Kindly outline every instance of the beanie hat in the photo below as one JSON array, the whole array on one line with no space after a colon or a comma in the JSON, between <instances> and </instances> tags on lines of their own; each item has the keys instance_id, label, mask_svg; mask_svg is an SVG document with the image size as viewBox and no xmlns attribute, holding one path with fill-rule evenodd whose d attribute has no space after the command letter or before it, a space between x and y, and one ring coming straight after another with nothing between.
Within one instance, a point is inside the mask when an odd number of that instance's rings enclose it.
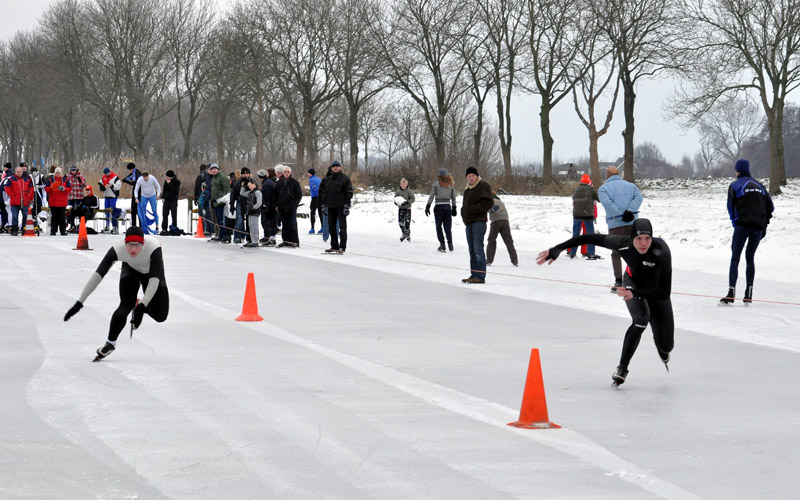
<instances>
[{"instance_id":1,"label":"beanie hat","mask_svg":"<svg viewBox=\"0 0 800 500\"><path fill-rule=\"evenodd\" d=\"M166 177L170 177L171 178L175 176L175 174L173 170L167 170L166 174Z\"/></svg>"},{"instance_id":2,"label":"beanie hat","mask_svg":"<svg viewBox=\"0 0 800 500\"><path fill-rule=\"evenodd\" d=\"M643 218L639 218L633 222L632 227L631 233L631 237L635 237L639 235L647 235L652 236L652 226L649 220Z\"/></svg>"},{"instance_id":3,"label":"beanie hat","mask_svg":"<svg viewBox=\"0 0 800 500\"><path fill-rule=\"evenodd\" d=\"M103 173L106 174L110 173L110 169L109 167L105 167L103 170Z\"/></svg>"},{"instance_id":4,"label":"beanie hat","mask_svg":"<svg viewBox=\"0 0 800 500\"><path fill-rule=\"evenodd\" d=\"M3 165L4 168L11 168L12 166L13 165L9 162L8 162Z\"/></svg>"},{"instance_id":5,"label":"beanie hat","mask_svg":"<svg viewBox=\"0 0 800 500\"><path fill-rule=\"evenodd\" d=\"M247 167L242 167L240 173L243 174L250 174L250 169Z\"/></svg>"},{"instance_id":6,"label":"beanie hat","mask_svg":"<svg viewBox=\"0 0 800 500\"><path fill-rule=\"evenodd\" d=\"M125 234L125 243L135 242L142 243L144 242L144 233L141 227L135 226L131 226L133 227L128 228Z\"/></svg>"},{"instance_id":7,"label":"beanie hat","mask_svg":"<svg viewBox=\"0 0 800 500\"><path fill-rule=\"evenodd\" d=\"M744 173L749 174L750 172L750 165L748 160L744 159L740 159L736 162L735 167L735 171L739 173Z\"/></svg>"},{"instance_id":8,"label":"beanie hat","mask_svg":"<svg viewBox=\"0 0 800 500\"><path fill-rule=\"evenodd\" d=\"M54 170L55 175L56 174L60 174L63 175L63 171L62 168L58 167Z\"/></svg>"},{"instance_id":9,"label":"beanie hat","mask_svg":"<svg viewBox=\"0 0 800 500\"><path fill-rule=\"evenodd\" d=\"M592 185L591 178L588 174L583 174L581 178L580 182L584 184L587 184Z\"/></svg>"},{"instance_id":10,"label":"beanie hat","mask_svg":"<svg viewBox=\"0 0 800 500\"><path fill-rule=\"evenodd\" d=\"M476 168L472 166L471 166L466 169L466 175L474 174L474 175L478 176L478 172Z\"/></svg>"},{"instance_id":11,"label":"beanie hat","mask_svg":"<svg viewBox=\"0 0 800 500\"><path fill-rule=\"evenodd\" d=\"M312 176L316 174L316 172L314 168L309 168L307 172L311 175L312 175Z\"/></svg>"},{"instance_id":12,"label":"beanie hat","mask_svg":"<svg viewBox=\"0 0 800 500\"><path fill-rule=\"evenodd\" d=\"M257 175L259 178L263 178L267 177L267 173L266 170L262 169L260 169L257 171Z\"/></svg>"},{"instance_id":13,"label":"beanie hat","mask_svg":"<svg viewBox=\"0 0 800 500\"><path fill-rule=\"evenodd\" d=\"M132 170L136 168L136 166L133 162L129 162L126 166L128 170Z\"/></svg>"},{"instance_id":14,"label":"beanie hat","mask_svg":"<svg viewBox=\"0 0 800 500\"><path fill-rule=\"evenodd\" d=\"M341 163L338 161L334 161L331 163L331 167L336 166L341 166Z\"/></svg>"},{"instance_id":15,"label":"beanie hat","mask_svg":"<svg viewBox=\"0 0 800 500\"><path fill-rule=\"evenodd\" d=\"M70 171L77 171L78 169L77 165L73 165L70 167Z\"/></svg>"},{"instance_id":16,"label":"beanie hat","mask_svg":"<svg viewBox=\"0 0 800 500\"><path fill-rule=\"evenodd\" d=\"M437 173L437 176L442 177L446 176L447 174L447 169L445 168L440 168Z\"/></svg>"}]
</instances>

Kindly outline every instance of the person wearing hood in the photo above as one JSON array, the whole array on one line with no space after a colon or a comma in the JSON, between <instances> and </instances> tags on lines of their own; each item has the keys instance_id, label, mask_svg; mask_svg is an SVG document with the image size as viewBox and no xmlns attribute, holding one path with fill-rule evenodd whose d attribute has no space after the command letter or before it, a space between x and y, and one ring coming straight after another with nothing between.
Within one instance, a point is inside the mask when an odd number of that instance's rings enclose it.
<instances>
[{"instance_id":1,"label":"person wearing hood","mask_svg":"<svg viewBox=\"0 0 800 500\"><path fill-rule=\"evenodd\" d=\"M580 184L577 186L572 195L573 205L573 227L572 229L573 237L580 235L582 230L584 234L590 234L594 233L594 222L597 214L596 201L599 201L598 194L593 187L591 178L588 174L584 174L581 178ZM595 252L595 245L588 245L586 251L586 259L593 260L600 258ZM569 249L568 256L571 258L575 258L577 251L577 247Z\"/></svg>"},{"instance_id":2,"label":"person wearing hood","mask_svg":"<svg viewBox=\"0 0 800 500\"><path fill-rule=\"evenodd\" d=\"M760 242L766 235L766 231L774 210L774 206L772 200L764 186L751 176L749 160L739 159L734 166L738 177L729 187L728 192L727 207L733 227L733 235L731 247L732 253L729 271L729 287L728 294L720 300L720 304L728 305L734 302L741 253L745 249L746 267L746 287L743 301L746 305L752 303L753 289L755 270L754 257Z\"/></svg>"},{"instance_id":3,"label":"person wearing hood","mask_svg":"<svg viewBox=\"0 0 800 500\"><path fill-rule=\"evenodd\" d=\"M101 179L98 183L100 190L104 197L104 209L110 211L106 218L105 229L108 231L111 226L113 234L118 234L118 218L120 214L120 210L116 207L122 184L121 180L107 165L103 170L103 175Z\"/></svg>"},{"instance_id":4,"label":"person wearing hood","mask_svg":"<svg viewBox=\"0 0 800 500\"><path fill-rule=\"evenodd\" d=\"M618 235L588 234L572 238L538 254L536 264L552 264L564 250L585 244L598 245L618 252L627 265L621 288L617 288L616 294L624 300L633 321L626 332L619 365L612 376L612 381L617 386L625 382L628 372L628 367L640 341L642 335L648 324L651 326L656 347L660 358L667 368L674 345L674 319L670 295L672 278L671 253L667 244L662 238L654 238L652 226L649 220L641 218L632 222L630 233L624 236Z\"/></svg>"}]
</instances>

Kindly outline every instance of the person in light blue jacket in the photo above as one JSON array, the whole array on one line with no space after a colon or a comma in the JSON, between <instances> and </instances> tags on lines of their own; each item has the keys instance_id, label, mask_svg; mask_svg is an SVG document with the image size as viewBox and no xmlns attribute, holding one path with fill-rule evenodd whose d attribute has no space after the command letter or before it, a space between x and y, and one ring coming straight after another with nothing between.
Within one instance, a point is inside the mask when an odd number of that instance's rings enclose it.
<instances>
[{"instance_id":1,"label":"person in light blue jacket","mask_svg":"<svg viewBox=\"0 0 800 500\"><path fill-rule=\"evenodd\" d=\"M607 172L607 181L598 189L598 197L605 210L607 224L611 235L619 235L623 236L629 234L633 223L638 217L639 209L643 200L641 192L636 185L621 178L616 167L608 167ZM611 289L612 293L616 292L616 288L622 286L622 271L621 258L619 253L612 251L612 265L616 284Z\"/></svg>"}]
</instances>

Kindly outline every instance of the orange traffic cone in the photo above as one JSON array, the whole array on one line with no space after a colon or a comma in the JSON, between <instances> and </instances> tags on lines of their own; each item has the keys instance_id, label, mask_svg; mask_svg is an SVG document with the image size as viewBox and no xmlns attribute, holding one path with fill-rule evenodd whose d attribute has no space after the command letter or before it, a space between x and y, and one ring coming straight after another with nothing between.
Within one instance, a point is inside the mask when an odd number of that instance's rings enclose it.
<instances>
[{"instance_id":1,"label":"orange traffic cone","mask_svg":"<svg viewBox=\"0 0 800 500\"><path fill-rule=\"evenodd\" d=\"M203 230L203 221L202 217L198 217L197 229L194 237L197 238L205 238Z\"/></svg>"},{"instance_id":2,"label":"orange traffic cone","mask_svg":"<svg viewBox=\"0 0 800 500\"><path fill-rule=\"evenodd\" d=\"M25 230L23 234L24 237L34 237L38 236L34 228L32 214L31 209L29 206L28 213L26 219Z\"/></svg>"},{"instance_id":3,"label":"orange traffic cone","mask_svg":"<svg viewBox=\"0 0 800 500\"><path fill-rule=\"evenodd\" d=\"M516 427L530 429L539 429L560 428L560 426L549 421L540 362L539 353L538 349L532 349L519 419L520 420L507 424Z\"/></svg>"},{"instance_id":4,"label":"orange traffic cone","mask_svg":"<svg viewBox=\"0 0 800 500\"><path fill-rule=\"evenodd\" d=\"M263 317L258 314L258 310L255 286L254 275L253 273L248 273L247 282L243 306L242 314L236 318L236 321L263 321Z\"/></svg>"},{"instance_id":5,"label":"orange traffic cone","mask_svg":"<svg viewBox=\"0 0 800 500\"><path fill-rule=\"evenodd\" d=\"M81 216L81 221L79 231L78 239L77 243L77 247L72 250L91 250L88 244L88 240L85 223L85 218Z\"/></svg>"}]
</instances>

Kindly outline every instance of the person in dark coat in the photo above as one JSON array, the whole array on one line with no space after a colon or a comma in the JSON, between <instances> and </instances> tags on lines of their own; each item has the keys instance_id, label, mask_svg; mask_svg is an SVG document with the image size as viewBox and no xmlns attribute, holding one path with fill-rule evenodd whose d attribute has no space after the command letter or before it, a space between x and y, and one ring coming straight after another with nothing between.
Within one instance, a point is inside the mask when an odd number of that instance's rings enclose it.
<instances>
[{"instance_id":1,"label":"person in dark coat","mask_svg":"<svg viewBox=\"0 0 800 500\"><path fill-rule=\"evenodd\" d=\"M596 217L596 203L599 199L597 193L592 185L590 175L584 174L581 179L581 183L576 188L572 195L573 203L573 238L581 234L581 229L584 229L585 234L590 234L594 233L594 221ZM595 254L595 245L588 245L586 251L586 258L593 261L599 257ZM577 252L577 247L569 249L568 256L574 259Z\"/></svg>"},{"instance_id":2,"label":"person in dark coat","mask_svg":"<svg viewBox=\"0 0 800 500\"><path fill-rule=\"evenodd\" d=\"M484 250L484 237L486 232L488 219L487 213L494 205L491 187L488 183L480 178L475 167L469 166L466 171L467 185L464 192L461 210L461 216L466 228L466 234L470 258L470 277L462 280L463 283L480 284L485 283L486 269L486 258Z\"/></svg>"},{"instance_id":3,"label":"person in dark coat","mask_svg":"<svg viewBox=\"0 0 800 500\"><path fill-rule=\"evenodd\" d=\"M297 209L302 199L302 189L298 181L291 176L292 172L290 167L284 165L282 178L277 182L274 200L281 220L282 228L282 243L276 247L287 247L294 248L299 247L299 239L297 225Z\"/></svg>"},{"instance_id":4,"label":"person in dark coat","mask_svg":"<svg viewBox=\"0 0 800 500\"><path fill-rule=\"evenodd\" d=\"M169 228L168 219L169 215L172 215L173 226L178 227L177 216L177 209L181 182L176 176L174 170L167 170L162 193L162 198L163 202L162 207L162 232L167 233Z\"/></svg>"},{"instance_id":5,"label":"person in dark coat","mask_svg":"<svg viewBox=\"0 0 800 500\"><path fill-rule=\"evenodd\" d=\"M262 204L261 215L261 225L263 230L264 236L260 241L265 246L276 246L277 224L277 213L274 199L276 186L275 181L276 177L274 168L270 168L266 171L262 169L256 173L261 181Z\"/></svg>"},{"instance_id":6,"label":"person in dark coat","mask_svg":"<svg viewBox=\"0 0 800 500\"><path fill-rule=\"evenodd\" d=\"M138 205L134 193L137 181L141 177L141 173L133 162L129 162L126 167L129 173L123 180L123 183L130 185L132 189L131 200L131 222L133 226L137 226Z\"/></svg>"},{"instance_id":7,"label":"person in dark coat","mask_svg":"<svg viewBox=\"0 0 800 500\"><path fill-rule=\"evenodd\" d=\"M324 199L320 201L323 205L323 211L328 217L328 226L331 242L331 246L325 253L337 253L341 254L346 251L347 239L347 225L346 218L349 214L353 192L353 188L350 178L342 172L342 167L339 161L333 161L331 165L331 175L325 180Z\"/></svg>"},{"instance_id":8,"label":"person in dark coat","mask_svg":"<svg viewBox=\"0 0 800 500\"><path fill-rule=\"evenodd\" d=\"M774 209L774 205L765 187L750 175L749 161L745 159L739 159L735 165L737 179L729 186L728 193L727 207L734 230L731 247L732 253L729 271L729 290L727 296L720 300L720 304L732 304L734 300L736 283L738 279L738 269L742 251L745 250L746 266L746 288L743 300L745 304L752 303L753 287L755 272L754 256L760 242L764 237Z\"/></svg>"}]
</instances>

